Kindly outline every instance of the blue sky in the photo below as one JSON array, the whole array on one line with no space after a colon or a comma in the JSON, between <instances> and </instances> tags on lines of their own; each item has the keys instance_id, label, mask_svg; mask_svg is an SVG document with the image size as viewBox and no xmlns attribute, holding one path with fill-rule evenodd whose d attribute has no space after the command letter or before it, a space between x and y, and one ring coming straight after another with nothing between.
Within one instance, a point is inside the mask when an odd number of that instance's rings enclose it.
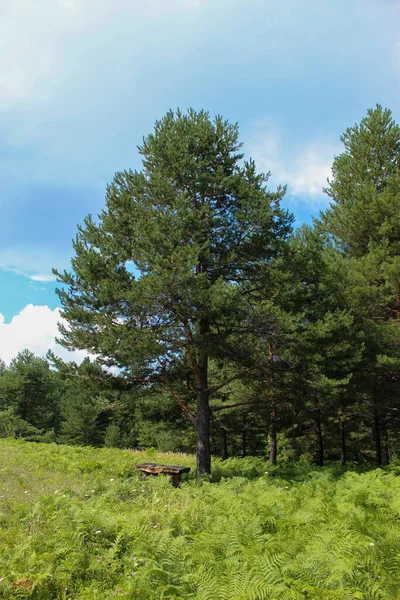
<instances>
[{"instance_id":1,"label":"blue sky","mask_svg":"<svg viewBox=\"0 0 400 600\"><path fill-rule=\"evenodd\" d=\"M271 185L289 184L285 205L293 211L298 222L308 220L328 203L322 192L334 155L340 151L340 136L347 127L359 121L377 102L392 109L396 121L400 120L398 105L400 82L400 2L393 0L246 0L58 0L10 0L1 7L0 106L0 354L6 361L27 345L40 354L54 344L59 303L51 276L51 267L68 268L71 255L71 240L86 214L97 213L103 208L105 187L117 170L140 167L137 145L169 108L204 108L239 123L245 154L255 158L260 170L272 170Z\"/></svg>"}]
</instances>

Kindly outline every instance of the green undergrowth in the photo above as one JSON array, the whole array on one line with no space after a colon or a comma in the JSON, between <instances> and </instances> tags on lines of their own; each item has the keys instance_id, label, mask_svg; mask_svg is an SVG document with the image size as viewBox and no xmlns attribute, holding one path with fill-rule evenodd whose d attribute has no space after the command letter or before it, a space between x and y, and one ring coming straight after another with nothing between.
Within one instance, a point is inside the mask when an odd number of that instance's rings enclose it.
<instances>
[{"instance_id":1,"label":"green undergrowth","mask_svg":"<svg viewBox=\"0 0 400 600\"><path fill-rule=\"evenodd\" d=\"M194 600L301 600L400 599L400 480L395 473L376 470L364 473L350 472L342 473L337 469L314 470L306 464L270 470L265 461L255 458L214 461L214 481L197 482L189 476L179 489L172 488L167 477L154 477L142 480L135 468L137 463L147 461L190 466L193 472L195 465L193 456L134 452L109 449L76 448L0 439L0 598L65 599L103 600L122 598Z\"/></svg>"}]
</instances>

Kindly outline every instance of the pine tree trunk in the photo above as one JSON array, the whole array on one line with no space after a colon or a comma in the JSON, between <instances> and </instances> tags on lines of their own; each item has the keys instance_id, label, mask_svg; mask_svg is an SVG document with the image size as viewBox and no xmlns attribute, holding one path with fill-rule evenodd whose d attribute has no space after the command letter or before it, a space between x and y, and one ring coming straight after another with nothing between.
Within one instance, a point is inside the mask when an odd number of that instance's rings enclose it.
<instances>
[{"instance_id":1,"label":"pine tree trunk","mask_svg":"<svg viewBox=\"0 0 400 600\"><path fill-rule=\"evenodd\" d=\"M380 422L380 418L378 406L375 400L374 407L374 435L375 443L376 459L376 463L380 466L382 466L382 452L381 439Z\"/></svg>"},{"instance_id":2,"label":"pine tree trunk","mask_svg":"<svg viewBox=\"0 0 400 600\"><path fill-rule=\"evenodd\" d=\"M211 473L210 429L210 411L209 406L208 373L208 362L206 358L202 364L198 366L197 387L197 406L196 429L196 436L197 440L196 447L197 477Z\"/></svg>"},{"instance_id":3,"label":"pine tree trunk","mask_svg":"<svg viewBox=\"0 0 400 600\"><path fill-rule=\"evenodd\" d=\"M209 401L210 395L208 385L208 356L207 351L204 348L196 363L195 372L197 395L196 439L196 460L197 466L196 471L197 477L211 474L210 424L210 412ZM211 330L207 319L202 319L200 322L199 332L201 336L207 336ZM196 274L207 272L207 264L204 262L196 266ZM203 338L204 347L206 347L206 340Z\"/></svg>"},{"instance_id":4,"label":"pine tree trunk","mask_svg":"<svg viewBox=\"0 0 400 600\"><path fill-rule=\"evenodd\" d=\"M270 465L276 465L277 461L277 434L276 421L277 415L276 406L273 406L271 413L270 439Z\"/></svg>"},{"instance_id":5,"label":"pine tree trunk","mask_svg":"<svg viewBox=\"0 0 400 600\"><path fill-rule=\"evenodd\" d=\"M316 455L315 459L318 466L323 466L324 462L324 457L323 440L321 424L321 413L319 407L316 411L316 416L314 420L314 428L316 447Z\"/></svg>"},{"instance_id":6,"label":"pine tree trunk","mask_svg":"<svg viewBox=\"0 0 400 600\"><path fill-rule=\"evenodd\" d=\"M385 465L389 465L390 463L390 452L389 439L387 425L385 421L383 425L384 433L384 457Z\"/></svg>"},{"instance_id":7,"label":"pine tree trunk","mask_svg":"<svg viewBox=\"0 0 400 600\"><path fill-rule=\"evenodd\" d=\"M221 455L222 460L226 460L228 457L228 452L227 437L227 433L226 429L223 428L222 431L222 457Z\"/></svg>"},{"instance_id":8,"label":"pine tree trunk","mask_svg":"<svg viewBox=\"0 0 400 600\"><path fill-rule=\"evenodd\" d=\"M277 461L277 422L276 424L277 416L277 409L275 400L273 392L273 377L272 374L269 380L270 392L270 398L272 407L271 412L270 439L270 465L276 465ZM270 342L268 345L269 359L272 365L273 358L274 356L273 351L273 347Z\"/></svg>"},{"instance_id":9,"label":"pine tree trunk","mask_svg":"<svg viewBox=\"0 0 400 600\"><path fill-rule=\"evenodd\" d=\"M245 426L242 431L242 457L245 457L247 454L247 432Z\"/></svg>"},{"instance_id":10,"label":"pine tree trunk","mask_svg":"<svg viewBox=\"0 0 400 600\"><path fill-rule=\"evenodd\" d=\"M345 427L343 415L340 411L339 416L340 438L340 449L341 463L342 467L345 467L347 463L346 444L345 431Z\"/></svg>"}]
</instances>

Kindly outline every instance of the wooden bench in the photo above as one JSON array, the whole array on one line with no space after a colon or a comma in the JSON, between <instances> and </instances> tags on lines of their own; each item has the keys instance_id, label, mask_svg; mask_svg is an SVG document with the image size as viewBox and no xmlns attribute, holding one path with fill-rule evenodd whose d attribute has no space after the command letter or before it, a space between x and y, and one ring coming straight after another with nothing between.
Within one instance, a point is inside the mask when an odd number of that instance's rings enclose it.
<instances>
[{"instance_id":1,"label":"wooden bench","mask_svg":"<svg viewBox=\"0 0 400 600\"><path fill-rule=\"evenodd\" d=\"M151 475L156 476L160 473L172 476L171 477L171 481L174 487L178 487L180 485L182 473L187 473L190 471L190 467L179 466L173 465L167 466L154 463L141 463L136 466L136 469L141 471L143 477L147 477Z\"/></svg>"}]
</instances>

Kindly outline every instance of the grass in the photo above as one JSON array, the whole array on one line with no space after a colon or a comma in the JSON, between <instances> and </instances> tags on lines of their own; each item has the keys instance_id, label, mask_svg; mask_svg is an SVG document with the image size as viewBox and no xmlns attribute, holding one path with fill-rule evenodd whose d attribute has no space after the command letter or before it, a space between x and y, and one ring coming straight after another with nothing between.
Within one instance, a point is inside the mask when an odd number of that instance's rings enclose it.
<instances>
[{"instance_id":1,"label":"grass","mask_svg":"<svg viewBox=\"0 0 400 600\"><path fill-rule=\"evenodd\" d=\"M194 456L149 452L144 453L107 449L78 448L0 439L0 598L77 599L103 600L121 598L196 600L235 600L360 599L373 600L400 599L400 481L396 474L377 470L366 473L348 472L343 474L337 469L314 470L308 465L270 469L264 460L253 458L213 461L214 482L197 483L192 477L183 482L181 489L172 488L166 476L142 480L134 467L140 462L178 463L195 468Z\"/></svg>"}]
</instances>

